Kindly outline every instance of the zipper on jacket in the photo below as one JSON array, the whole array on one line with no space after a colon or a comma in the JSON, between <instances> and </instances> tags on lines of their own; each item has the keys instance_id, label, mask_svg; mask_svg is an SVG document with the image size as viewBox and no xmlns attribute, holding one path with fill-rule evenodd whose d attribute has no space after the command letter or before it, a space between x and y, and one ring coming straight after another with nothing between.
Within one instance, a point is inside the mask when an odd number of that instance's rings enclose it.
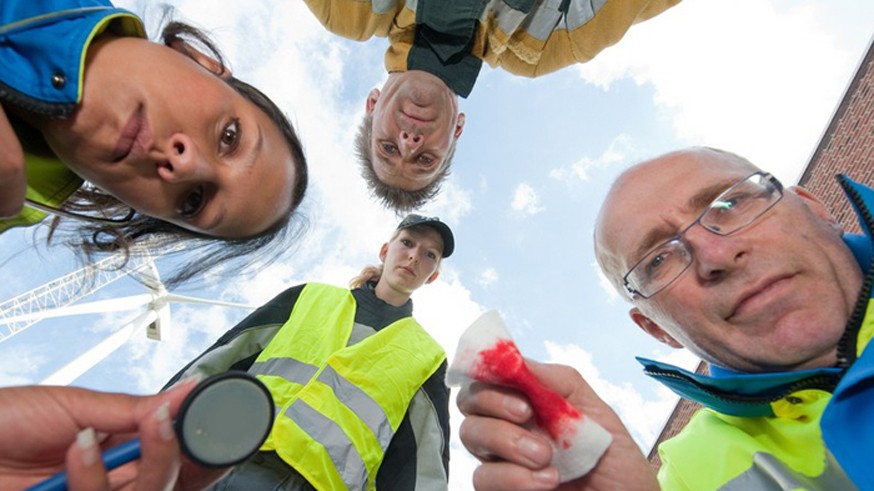
<instances>
[{"instance_id":1,"label":"zipper on jacket","mask_svg":"<svg viewBox=\"0 0 874 491\"><path fill-rule=\"evenodd\" d=\"M35 115L50 118L68 118L74 111L77 104L47 103L26 95L0 82L0 101L8 103Z\"/></svg>"},{"instance_id":2,"label":"zipper on jacket","mask_svg":"<svg viewBox=\"0 0 874 491\"><path fill-rule=\"evenodd\" d=\"M856 359L857 337L869 303L872 286L874 282L874 261L868 266L853 313L848 320L845 330L838 344L837 351L838 361L836 367L847 369ZM845 176L838 174L837 179L842 188L856 207L858 214L870 230L874 230L874 217L857 190L852 186Z\"/></svg>"},{"instance_id":3,"label":"zipper on jacket","mask_svg":"<svg viewBox=\"0 0 874 491\"><path fill-rule=\"evenodd\" d=\"M788 385L776 395L762 396L731 394L715 390L681 373L654 368L645 368L644 373L648 375L676 379L689 383L711 396L719 400L750 405L765 404L770 404L784 398L793 393L803 390L814 389L826 391L832 393L839 381L841 375L835 374L823 374L803 379ZM695 402L700 402L690 398Z\"/></svg>"}]
</instances>

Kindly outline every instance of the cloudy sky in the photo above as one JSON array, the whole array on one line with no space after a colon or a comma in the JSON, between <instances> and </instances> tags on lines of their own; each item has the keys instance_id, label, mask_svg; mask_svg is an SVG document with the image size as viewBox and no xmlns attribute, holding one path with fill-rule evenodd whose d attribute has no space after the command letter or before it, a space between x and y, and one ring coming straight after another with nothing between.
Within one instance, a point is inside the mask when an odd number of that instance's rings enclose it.
<instances>
[{"instance_id":1,"label":"cloudy sky","mask_svg":"<svg viewBox=\"0 0 874 491\"><path fill-rule=\"evenodd\" d=\"M611 291L597 271L591 245L593 218L611 180L623 169L641 159L693 144L720 147L748 157L787 183L794 183L808 160L874 33L874 3L869 0L687 0L659 17L632 28L627 37L592 61L532 81L485 67L470 98L460 101L468 121L458 146L453 173L438 200L423 210L448 222L456 232L457 252L444 263L440 279L415 294L415 315L452 356L458 335L484 310L499 309L522 352L533 359L574 365L619 413L646 452L677 400L640 374L634 355L667 359L694 367L694 359L647 339L627 317L628 306ZM377 262L377 250L394 228L397 219L371 201L353 163L351 143L367 91L384 83L384 38L356 44L325 32L302 3L293 0L229 1L174 0L180 17L212 30L238 77L257 85L281 105L298 127L310 162L311 186L303 210L309 224L307 234L259 274L225 269L179 289L179 293L254 305L261 304L283 289L310 280L344 285L365 264ZM139 333L73 384L100 389L141 393L155 392L177 370L248 313L246 309L183 304L171 306L171 325L158 343ZM136 316L139 311L46 320L10 338L0 324L0 386L37 383ZM79 268L75 260L61 248L44 248L42 232L16 230L0 236L0 302ZM455 437L460 418L453 405L452 489L468 489L474 464ZM124 278L86 298L94 301L144 293L140 285ZM117 3L148 16L147 1L126 0ZM162 271L173 265L159 260Z\"/></svg>"}]
</instances>

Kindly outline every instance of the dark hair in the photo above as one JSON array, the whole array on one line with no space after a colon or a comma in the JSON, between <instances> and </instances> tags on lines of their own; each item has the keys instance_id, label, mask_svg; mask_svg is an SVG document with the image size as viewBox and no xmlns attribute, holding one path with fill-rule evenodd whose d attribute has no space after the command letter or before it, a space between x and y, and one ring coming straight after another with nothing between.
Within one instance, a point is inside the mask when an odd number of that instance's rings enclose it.
<instances>
[{"instance_id":1,"label":"dark hair","mask_svg":"<svg viewBox=\"0 0 874 491\"><path fill-rule=\"evenodd\" d=\"M402 215L414 210L433 198L439 193L442 183L449 175L457 140L453 140L444 157L440 171L435 175L433 181L419 190L409 191L392 187L382 182L376 174L373 167L372 142L372 113L367 112L361 121L355 139L354 146L360 169L361 175L365 180L371 195L377 199L381 205L393 211L398 215Z\"/></svg>"},{"instance_id":2,"label":"dark hair","mask_svg":"<svg viewBox=\"0 0 874 491\"><path fill-rule=\"evenodd\" d=\"M164 283L171 286L189 280L197 275L226 261L246 256L257 250L264 252L257 257L268 262L277 255L271 253L304 231L306 222L294 212L303 199L308 183L307 163L301 143L286 115L263 93L247 83L233 77L221 78L267 115L277 126L285 139L295 164L296 183L292 191L292 199L290 212L260 234L246 238L225 239L191 231L170 223L139 213L112 196L90 184L86 184L74 193L62 206L65 211L82 212L103 218L122 219L130 214L131 219L116 224L82 221L64 242L91 263L97 254L122 253L129 257L132 245L148 238L151 253L196 252L192 258L184 262ZM193 45L206 50L221 65L221 72L225 71L224 59L215 45L201 30L180 22L170 21L161 31L160 39L163 44L193 58L189 46ZM55 217L49 227L48 241L52 240L61 218ZM165 9L165 16L169 15L170 9ZM263 249L271 244L269 252Z\"/></svg>"}]
</instances>

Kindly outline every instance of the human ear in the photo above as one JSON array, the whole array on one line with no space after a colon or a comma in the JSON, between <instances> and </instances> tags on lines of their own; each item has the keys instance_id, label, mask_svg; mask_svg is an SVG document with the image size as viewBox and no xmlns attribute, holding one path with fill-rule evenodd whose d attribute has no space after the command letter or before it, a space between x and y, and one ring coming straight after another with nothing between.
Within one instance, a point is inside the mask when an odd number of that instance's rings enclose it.
<instances>
[{"instance_id":1,"label":"human ear","mask_svg":"<svg viewBox=\"0 0 874 491\"><path fill-rule=\"evenodd\" d=\"M384 243L381 247L380 249L379 256L380 261L384 263L387 255L388 243Z\"/></svg>"},{"instance_id":2,"label":"human ear","mask_svg":"<svg viewBox=\"0 0 874 491\"><path fill-rule=\"evenodd\" d=\"M437 271L436 271L426 280L425 284L429 284L436 280L439 276L440 272L439 270Z\"/></svg>"},{"instance_id":3,"label":"human ear","mask_svg":"<svg viewBox=\"0 0 874 491\"><path fill-rule=\"evenodd\" d=\"M465 114L460 112L457 117L454 135L455 141L461 136L466 119Z\"/></svg>"},{"instance_id":4,"label":"human ear","mask_svg":"<svg viewBox=\"0 0 874 491\"><path fill-rule=\"evenodd\" d=\"M795 186L789 186L786 191L791 192L801 198L808 208L816 215L826 221L832 223L838 223L831 214L826 206L815 196L809 191L801 187Z\"/></svg>"},{"instance_id":5,"label":"human ear","mask_svg":"<svg viewBox=\"0 0 874 491\"><path fill-rule=\"evenodd\" d=\"M180 39L175 39L170 43L169 47L193 60L201 66L223 80L228 80L233 77L229 69L216 59L200 51L188 43Z\"/></svg>"},{"instance_id":6,"label":"human ear","mask_svg":"<svg viewBox=\"0 0 874 491\"><path fill-rule=\"evenodd\" d=\"M380 94L380 89L375 88L370 91L367 97L366 102L366 113L372 113L378 101Z\"/></svg>"},{"instance_id":7,"label":"human ear","mask_svg":"<svg viewBox=\"0 0 874 491\"><path fill-rule=\"evenodd\" d=\"M683 345L678 342L674 337L669 334L654 321L643 313L637 308L637 307L633 307L629 312L631 319L645 332L657 340L665 344L674 348L683 348Z\"/></svg>"}]
</instances>

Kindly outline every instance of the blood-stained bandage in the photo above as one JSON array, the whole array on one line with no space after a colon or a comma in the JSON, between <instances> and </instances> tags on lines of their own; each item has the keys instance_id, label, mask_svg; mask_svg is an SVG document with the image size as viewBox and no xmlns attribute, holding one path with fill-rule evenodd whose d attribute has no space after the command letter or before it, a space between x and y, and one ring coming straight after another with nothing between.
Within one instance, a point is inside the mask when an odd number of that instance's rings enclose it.
<instances>
[{"instance_id":1,"label":"blood-stained bandage","mask_svg":"<svg viewBox=\"0 0 874 491\"><path fill-rule=\"evenodd\" d=\"M527 395L534 412L533 424L530 429L548 437L553 447L552 465L558 469L562 482L574 479L588 473L597 463L612 441L611 435L597 423L593 421L558 394L540 383L528 369L521 354L508 332L499 314L495 311L489 311L480 316L461 336L451 365L447 373L447 386L464 386L475 380L515 388Z\"/></svg>"}]
</instances>

